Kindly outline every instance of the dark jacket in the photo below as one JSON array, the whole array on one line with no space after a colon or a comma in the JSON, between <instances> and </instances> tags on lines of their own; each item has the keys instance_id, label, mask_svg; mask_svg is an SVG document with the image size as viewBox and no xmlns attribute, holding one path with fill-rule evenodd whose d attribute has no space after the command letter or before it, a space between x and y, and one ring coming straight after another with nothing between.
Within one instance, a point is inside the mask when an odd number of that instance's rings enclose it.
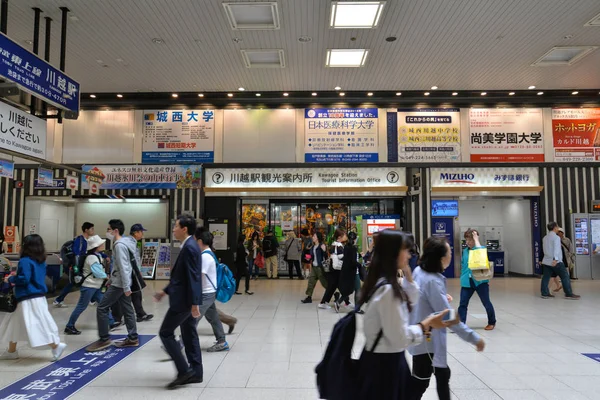
<instances>
[{"instance_id":1,"label":"dark jacket","mask_svg":"<svg viewBox=\"0 0 600 400\"><path fill-rule=\"evenodd\" d=\"M339 289L342 295L345 296L351 294L353 291L354 293L356 276L358 269L358 252L357 248L353 245L349 244L344 247L344 252L342 268L339 283Z\"/></svg>"},{"instance_id":2,"label":"dark jacket","mask_svg":"<svg viewBox=\"0 0 600 400\"><path fill-rule=\"evenodd\" d=\"M236 271L239 272L243 270L243 269L247 267L247 251L244 245L239 243L236 252L236 256L235 263Z\"/></svg>"},{"instance_id":3,"label":"dark jacket","mask_svg":"<svg viewBox=\"0 0 600 400\"><path fill-rule=\"evenodd\" d=\"M169 284L164 290L169 296L169 301L170 309L176 312L181 312L190 311L192 305L202 305L202 272L201 251L195 239L192 235L187 240L183 246L172 269Z\"/></svg>"},{"instance_id":4,"label":"dark jacket","mask_svg":"<svg viewBox=\"0 0 600 400\"><path fill-rule=\"evenodd\" d=\"M265 258L270 258L268 257L276 256L278 253L279 244L275 236L266 236L263 241L262 246Z\"/></svg>"},{"instance_id":5,"label":"dark jacket","mask_svg":"<svg viewBox=\"0 0 600 400\"><path fill-rule=\"evenodd\" d=\"M318 245L316 249L316 255L317 265L321 267L322 267L326 256L326 252L322 249L322 245ZM315 252L313 251L315 246L313 243L313 245L310 249L310 255L314 257ZM314 265L313 262L315 260L311 260L311 265Z\"/></svg>"},{"instance_id":6,"label":"dark jacket","mask_svg":"<svg viewBox=\"0 0 600 400\"><path fill-rule=\"evenodd\" d=\"M17 274L9 277L9 282L15 285L15 297L18 302L39 297L44 297L47 292L47 288L45 283L46 271L46 262L40 263L28 257L25 257L19 260L17 271Z\"/></svg>"}]
</instances>

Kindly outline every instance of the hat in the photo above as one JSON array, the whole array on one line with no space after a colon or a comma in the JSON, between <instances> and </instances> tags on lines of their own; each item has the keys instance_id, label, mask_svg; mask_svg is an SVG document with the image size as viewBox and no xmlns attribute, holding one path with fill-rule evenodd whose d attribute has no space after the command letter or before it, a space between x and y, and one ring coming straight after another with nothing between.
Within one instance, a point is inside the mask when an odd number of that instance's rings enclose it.
<instances>
[{"instance_id":1,"label":"hat","mask_svg":"<svg viewBox=\"0 0 600 400\"><path fill-rule=\"evenodd\" d=\"M99 235L95 235L87 239L87 248L91 250L96 248L100 246L106 242L106 240L101 238Z\"/></svg>"},{"instance_id":2,"label":"hat","mask_svg":"<svg viewBox=\"0 0 600 400\"><path fill-rule=\"evenodd\" d=\"M141 225L143 224L135 224L131 226L130 233L138 232L143 231L148 231Z\"/></svg>"},{"instance_id":3,"label":"hat","mask_svg":"<svg viewBox=\"0 0 600 400\"><path fill-rule=\"evenodd\" d=\"M565 233L563 228L561 228L559 227L558 231L564 233Z\"/></svg>"}]
</instances>

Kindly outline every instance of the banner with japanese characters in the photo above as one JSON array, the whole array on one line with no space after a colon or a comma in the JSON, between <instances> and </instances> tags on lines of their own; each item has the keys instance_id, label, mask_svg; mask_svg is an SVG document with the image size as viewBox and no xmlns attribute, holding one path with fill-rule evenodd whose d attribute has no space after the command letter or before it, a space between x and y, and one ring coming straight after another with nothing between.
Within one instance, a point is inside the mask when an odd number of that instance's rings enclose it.
<instances>
[{"instance_id":1,"label":"banner with japanese characters","mask_svg":"<svg viewBox=\"0 0 600 400\"><path fill-rule=\"evenodd\" d=\"M600 108L580 108L576 109L552 109L552 123L554 154L554 161L559 162L591 162L600 160Z\"/></svg>"},{"instance_id":2,"label":"banner with japanese characters","mask_svg":"<svg viewBox=\"0 0 600 400\"><path fill-rule=\"evenodd\" d=\"M543 125L543 112L541 108L497 108L489 109L471 108L469 114L470 124L470 162L544 162Z\"/></svg>"},{"instance_id":3,"label":"banner with japanese characters","mask_svg":"<svg viewBox=\"0 0 600 400\"><path fill-rule=\"evenodd\" d=\"M92 185L98 186L98 189L180 189L201 188L201 165L157 165L153 166L135 165L100 165L96 166L88 165L83 165L82 170L95 176L82 175L82 189L90 189Z\"/></svg>"},{"instance_id":4,"label":"banner with japanese characters","mask_svg":"<svg viewBox=\"0 0 600 400\"><path fill-rule=\"evenodd\" d=\"M46 159L46 122L43 120L9 105L5 103L0 103L0 148L42 159Z\"/></svg>"},{"instance_id":5,"label":"banner with japanese characters","mask_svg":"<svg viewBox=\"0 0 600 400\"><path fill-rule=\"evenodd\" d=\"M142 158L142 163L214 163L214 110L145 110L144 115Z\"/></svg>"},{"instance_id":6,"label":"banner with japanese characters","mask_svg":"<svg viewBox=\"0 0 600 400\"><path fill-rule=\"evenodd\" d=\"M365 109L305 109L305 162L378 162L378 108L367 108Z\"/></svg>"},{"instance_id":7,"label":"banner with japanese characters","mask_svg":"<svg viewBox=\"0 0 600 400\"><path fill-rule=\"evenodd\" d=\"M398 161L403 162L454 162L461 161L460 148L460 110L456 108L409 108L407 109L398 109Z\"/></svg>"}]
</instances>

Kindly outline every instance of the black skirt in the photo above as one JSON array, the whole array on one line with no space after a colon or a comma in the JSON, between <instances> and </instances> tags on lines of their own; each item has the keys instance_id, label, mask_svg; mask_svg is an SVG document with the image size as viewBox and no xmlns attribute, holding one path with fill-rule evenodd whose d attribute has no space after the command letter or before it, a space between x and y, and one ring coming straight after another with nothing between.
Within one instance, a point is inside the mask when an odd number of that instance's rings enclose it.
<instances>
[{"instance_id":1,"label":"black skirt","mask_svg":"<svg viewBox=\"0 0 600 400\"><path fill-rule=\"evenodd\" d=\"M359 400L401 400L408 399L409 389L409 383L411 374L405 356L404 352L396 353L374 353L364 350L361 355L360 370L361 386Z\"/></svg>"}]
</instances>

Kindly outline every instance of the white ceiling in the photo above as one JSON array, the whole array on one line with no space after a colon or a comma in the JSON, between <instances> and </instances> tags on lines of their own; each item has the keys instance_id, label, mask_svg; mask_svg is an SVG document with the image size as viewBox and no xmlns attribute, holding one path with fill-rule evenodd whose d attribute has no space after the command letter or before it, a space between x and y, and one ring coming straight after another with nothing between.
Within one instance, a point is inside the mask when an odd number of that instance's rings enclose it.
<instances>
[{"instance_id":1,"label":"white ceiling","mask_svg":"<svg viewBox=\"0 0 600 400\"><path fill-rule=\"evenodd\" d=\"M529 66L554 46L569 45L600 45L600 27L584 27L585 23L600 12L599 0L387 0L378 29L333 30L328 28L330 2L326 0L277 0L282 29L270 31L232 31L220 0L9 0L8 35L25 47L32 48L24 42L33 36L33 7L40 7L53 21L52 64L58 65L60 26L60 6L68 6L79 21L68 21L67 73L80 82L84 92L183 91L230 91L242 86L251 91L275 91L330 90L339 85L345 90L423 90L435 85L447 90L480 90L526 89L530 84L542 89L600 88L600 48L573 66L535 67ZM282 69L247 69L242 60L240 49L284 49L286 67ZM325 68L325 55L328 48L365 48L371 50L364 68ZM297 38L304 35L312 37L312 43L300 43ZM152 38L162 38L165 44L153 44ZM399 39L391 43L384 41L389 35ZM236 37L243 39L239 44L232 41Z\"/></svg>"}]
</instances>

